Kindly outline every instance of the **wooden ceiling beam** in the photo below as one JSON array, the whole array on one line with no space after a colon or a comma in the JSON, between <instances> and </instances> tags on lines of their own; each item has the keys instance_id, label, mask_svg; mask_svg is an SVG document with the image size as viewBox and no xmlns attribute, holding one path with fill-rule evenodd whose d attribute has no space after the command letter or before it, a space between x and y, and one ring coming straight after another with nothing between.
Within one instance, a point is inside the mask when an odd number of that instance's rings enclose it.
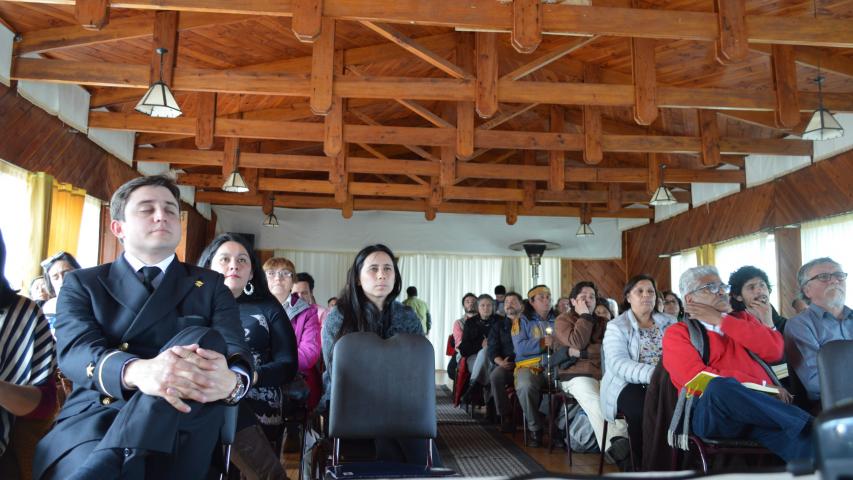
<instances>
[{"instance_id":1,"label":"wooden ceiling beam","mask_svg":"<svg viewBox=\"0 0 853 480\"><path fill-rule=\"evenodd\" d=\"M312 53L312 63L310 72L311 87L310 104L312 112L317 115L326 115L332 107L333 81L335 74L334 62L335 52L334 48L335 28L334 19L322 18L322 31L313 44ZM312 36L311 41L315 40Z\"/></svg>"},{"instance_id":2,"label":"wooden ceiling beam","mask_svg":"<svg viewBox=\"0 0 853 480\"><path fill-rule=\"evenodd\" d=\"M364 26L412 54L418 58L453 77L458 79L471 78L471 74L461 67L454 64L440 55L407 36L395 28L389 25L384 25L369 21L364 20L359 22Z\"/></svg>"},{"instance_id":3,"label":"wooden ceiling beam","mask_svg":"<svg viewBox=\"0 0 853 480\"><path fill-rule=\"evenodd\" d=\"M716 13L597 6L557 4L542 6L542 33L557 34L607 35L611 36L692 40L712 42L718 38ZM392 3L379 0L323 0L323 15L344 20L457 27L467 29L509 31L513 26L512 5L502 5L492 0L454 0L434 1L426 8L421 0L398 0ZM853 47L853 31L847 18L820 17L803 22L801 18L763 15L747 15L746 22L749 43L774 43L849 48ZM245 0L238 2L227 0L122 0L111 4L124 8L144 10L168 10L279 16L292 16L294 12L294 1ZM75 0L10 0L34 3L74 5Z\"/></svg>"},{"instance_id":4,"label":"wooden ceiling beam","mask_svg":"<svg viewBox=\"0 0 853 480\"><path fill-rule=\"evenodd\" d=\"M78 23L85 29L96 30L100 30L106 26L109 22L110 0L77 0L75 7L75 16Z\"/></svg>"},{"instance_id":5,"label":"wooden ceiling beam","mask_svg":"<svg viewBox=\"0 0 853 480\"><path fill-rule=\"evenodd\" d=\"M589 44L599 37L594 36L587 37L575 38L568 40L563 44L550 52L517 68L511 72L501 77L500 80L515 81L520 79L540 69Z\"/></svg>"},{"instance_id":6,"label":"wooden ceiling beam","mask_svg":"<svg viewBox=\"0 0 853 480\"><path fill-rule=\"evenodd\" d=\"M724 65L729 64L735 64L746 59L749 54L746 21L746 0L714 0L714 8L717 14L717 24L719 36L715 43L715 47L718 62Z\"/></svg>"},{"instance_id":7,"label":"wooden ceiling beam","mask_svg":"<svg viewBox=\"0 0 853 480\"><path fill-rule=\"evenodd\" d=\"M498 74L499 67L497 45L497 34L493 32L478 32L475 39L476 49L476 112L482 118L492 118L498 110L497 90Z\"/></svg>"},{"instance_id":8,"label":"wooden ceiling beam","mask_svg":"<svg viewBox=\"0 0 853 480\"><path fill-rule=\"evenodd\" d=\"M197 118L195 142L197 147L202 150L208 150L213 147L216 116L216 102L217 94L214 92L203 92L197 94L198 115Z\"/></svg>"},{"instance_id":9,"label":"wooden ceiling beam","mask_svg":"<svg viewBox=\"0 0 853 480\"><path fill-rule=\"evenodd\" d=\"M152 83L160 79L171 88L173 84L173 76L175 64L177 57L178 33L178 19L179 13L174 11L157 11L155 15L153 30L153 49L151 56L149 83ZM166 50L162 56L155 51L160 48Z\"/></svg>"},{"instance_id":10,"label":"wooden ceiling beam","mask_svg":"<svg viewBox=\"0 0 853 480\"><path fill-rule=\"evenodd\" d=\"M800 119L799 105L797 93L797 75L792 46L788 45L773 45L771 59L772 74L776 100L776 121L779 126L786 128L793 128L799 123Z\"/></svg>"},{"instance_id":11,"label":"wooden ceiling beam","mask_svg":"<svg viewBox=\"0 0 853 480\"><path fill-rule=\"evenodd\" d=\"M819 66L822 70L849 77L853 77L853 59L844 55L840 52L813 47L801 46L797 46L794 50L794 58L797 63L806 67L815 68ZM749 49L768 55L771 54L772 48L770 45L766 45L752 44Z\"/></svg>"},{"instance_id":12,"label":"wooden ceiling beam","mask_svg":"<svg viewBox=\"0 0 853 480\"><path fill-rule=\"evenodd\" d=\"M324 0L292 0L291 4L293 20L291 26L294 35L300 42L311 43L320 36L322 31L326 26L323 21L323 8Z\"/></svg>"},{"instance_id":13,"label":"wooden ceiling beam","mask_svg":"<svg viewBox=\"0 0 853 480\"><path fill-rule=\"evenodd\" d=\"M554 191L560 191L565 189L565 168L566 164L565 151L561 150L550 149L548 152L550 171L548 182L548 189ZM562 106L555 105L551 105L549 109L549 127L551 133L562 134L565 130L565 112Z\"/></svg>"},{"instance_id":14,"label":"wooden ceiling beam","mask_svg":"<svg viewBox=\"0 0 853 480\"><path fill-rule=\"evenodd\" d=\"M334 80L333 93L348 98L368 98L379 99L400 98L474 103L475 98L475 83L470 80L426 78L367 77L355 78L346 75ZM175 68L174 89L178 91L217 91L221 93L276 95L310 97L310 81L307 75L226 70L206 70ZM147 88L147 66L96 62L76 62L59 60L16 58L13 67L13 79L80 84L84 85ZM633 85L538 82L517 82L501 81L498 85L498 100L502 102L532 104L541 103L570 105L630 106L634 104ZM775 97L772 92L659 86L656 91L659 108L695 108L770 111L776 110ZM853 94L825 92L823 105L834 111L853 111ZM817 94L812 92L798 92L800 111L812 111L818 107Z\"/></svg>"}]
</instances>

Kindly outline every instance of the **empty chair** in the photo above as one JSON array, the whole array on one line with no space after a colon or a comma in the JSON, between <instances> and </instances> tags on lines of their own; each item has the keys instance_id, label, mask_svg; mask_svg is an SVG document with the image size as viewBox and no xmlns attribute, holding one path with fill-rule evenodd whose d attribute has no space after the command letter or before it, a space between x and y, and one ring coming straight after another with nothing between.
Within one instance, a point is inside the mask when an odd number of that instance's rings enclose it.
<instances>
[{"instance_id":1,"label":"empty chair","mask_svg":"<svg viewBox=\"0 0 853 480\"><path fill-rule=\"evenodd\" d=\"M843 403L853 400L853 385L850 381L849 369L853 362L853 340L840 340L826 343L820 349L818 355L818 367L821 397L821 405L824 411Z\"/></svg>"},{"instance_id":2,"label":"empty chair","mask_svg":"<svg viewBox=\"0 0 853 480\"><path fill-rule=\"evenodd\" d=\"M334 361L331 376L331 394L329 416L329 436L333 441L332 465L327 469L326 478L404 477L447 476L454 472L433 467L434 442L437 432L435 398L434 357L432 345L424 336L401 333L385 340L370 332L355 332L343 336L334 347ZM404 461L353 462L341 463L341 439L373 440L379 453L382 442L396 444L405 457Z\"/></svg>"}]
</instances>

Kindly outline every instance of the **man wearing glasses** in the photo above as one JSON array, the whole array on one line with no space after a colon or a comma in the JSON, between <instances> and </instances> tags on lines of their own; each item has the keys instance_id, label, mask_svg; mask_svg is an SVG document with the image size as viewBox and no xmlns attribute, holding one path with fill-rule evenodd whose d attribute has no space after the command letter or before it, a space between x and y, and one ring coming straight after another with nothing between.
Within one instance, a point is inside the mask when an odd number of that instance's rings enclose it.
<instances>
[{"instance_id":1,"label":"man wearing glasses","mask_svg":"<svg viewBox=\"0 0 853 480\"><path fill-rule=\"evenodd\" d=\"M710 381L699 398L692 401L692 406L684 409L691 414L689 426L691 433L703 438L748 439L758 442L787 461L811 457L812 452L810 429L811 415L790 403L792 399L789 393L780 387L778 396L766 394L746 387L742 382L773 386L775 377L767 364L778 360L783 355L783 339L781 334L772 327L764 324L747 311L732 312L728 296L729 286L723 283L716 268L712 266L702 266L689 269L681 275L679 286L685 302L684 308L688 318L665 331L663 341L663 364L678 391L700 372L705 371L719 376ZM691 338L690 328L704 328L703 351L699 351Z\"/></svg>"},{"instance_id":2,"label":"man wearing glasses","mask_svg":"<svg viewBox=\"0 0 853 480\"><path fill-rule=\"evenodd\" d=\"M789 365L793 367L798 378L804 386L810 401L817 402L820 398L820 388L817 367L817 354L822 345L835 340L853 340L853 310L845 305L847 275L839 264L829 257L814 259L802 266L798 273L798 280L803 298L811 302L808 308L788 321L785 332L786 349Z\"/></svg>"}]
</instances>

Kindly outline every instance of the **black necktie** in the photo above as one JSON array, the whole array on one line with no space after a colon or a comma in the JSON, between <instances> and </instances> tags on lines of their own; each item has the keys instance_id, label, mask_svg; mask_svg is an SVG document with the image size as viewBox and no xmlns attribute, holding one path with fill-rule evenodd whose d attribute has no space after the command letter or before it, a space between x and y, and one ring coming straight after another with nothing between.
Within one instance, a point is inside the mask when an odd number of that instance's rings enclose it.
<instances>
[{"instance_id":1,"label":"black necktie","mask_svg":"<svg viewBox=\"0 0 853 480\"><path fill-rule=\"evenodd\" d=\"M159 275L161 271L159 267L152 266L141 267L140 271L143 277L142 281L149 293L153 293L154 289L153 280Z\"/></svg>"}]
</instances>

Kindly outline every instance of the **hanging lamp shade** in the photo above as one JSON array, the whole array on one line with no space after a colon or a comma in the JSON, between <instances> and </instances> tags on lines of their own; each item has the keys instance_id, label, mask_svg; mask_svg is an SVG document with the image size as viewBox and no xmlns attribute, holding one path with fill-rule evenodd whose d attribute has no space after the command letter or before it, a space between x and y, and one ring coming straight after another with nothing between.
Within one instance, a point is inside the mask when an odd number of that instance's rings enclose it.
<instances>
[{"instance_id":1,"label":"hanging lamp shade","mask_svg":"<svg viewBox=\"0 0 853 480\"><path fill-rule=\"evenodd\" d=\"M277 217L274 213L270 213L265 219L262 226L267 227L276 228L280 226Z\"/></svg>"},{"instance_id":2,"label":"hanging lamp shade","mask_svg":"<svg viewBox=\"0 0 853 480\"><path fill-rule=\"evenodd\" d=\"M595 236L594 232L591 228L590 224L586 223L581 223L576 233L576 237L584 237Z\"/></svg>"},{"instance_id":3,"label":"hanging lamp shade","mask_svg":"<svg viewBox=\"0 0 853 480\"><path fill-rule=\"evenodd\" d=\"M245 193L249 191L249 189L244 180L241 174L235 169L227 178L225 182L222 187L222 191L233 193Z\"/></svg>"},{"instance_id":4,"label":"hanging lamp shade","mask_svg":"<svg viewBox=\"0 0 853 480\"><path fill-rule=\"evenodd\" d=\"M803 139L820 141L838 138L844 135L844 129L830 111L820 106L813 114L802 135Z\"/></svg>"},{"instance_id":5,"label":"hanging lamp shade","mask_svg":"<svg viewBox=\"0 0 853 480\"><path fill-rule=\"evenodd\" d=\"M151 85L147 92L140 100L134 109L141 113L157 118L175 118L181 116L182 112L174 96L167 85L160 80Z\"/></svg>"},{"instance_id":6,"label":"hanging lamp shade","mask_svg":"<svg viewBox=\"0 0 853 480\"><path fill-rule=\"evenodd\" d=\"M677 203L677 201L672 193L668 188L662 185L657 188L648 204L654 206L658 206L671 205Z\"/></svg>"}]
</instances>

